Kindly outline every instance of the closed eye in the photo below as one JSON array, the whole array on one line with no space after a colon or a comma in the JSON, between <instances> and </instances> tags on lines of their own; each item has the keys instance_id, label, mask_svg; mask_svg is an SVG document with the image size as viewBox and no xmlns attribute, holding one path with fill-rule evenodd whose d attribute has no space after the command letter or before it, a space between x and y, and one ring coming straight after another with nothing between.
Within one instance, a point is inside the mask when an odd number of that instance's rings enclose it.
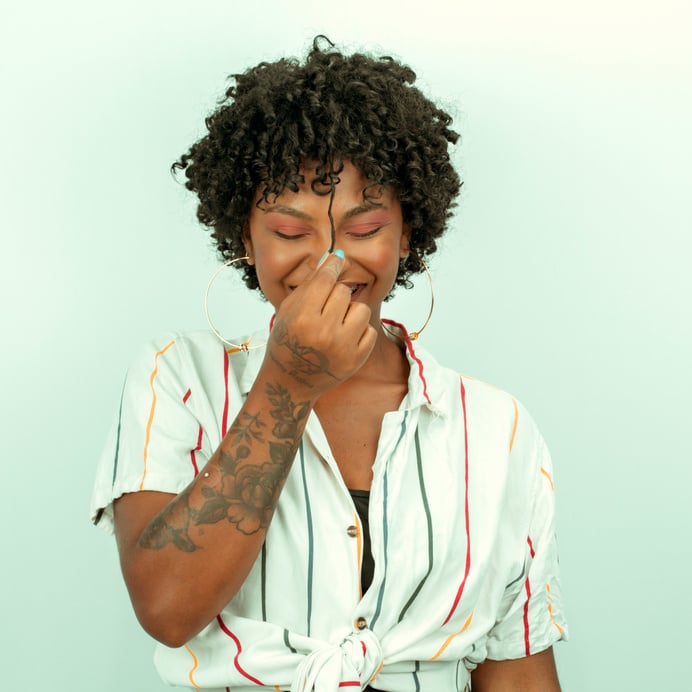
<instances>
[{"instance_id":1,"label":"closed eye","mask_svg":"<svg viewBox=\"0 0 692 692\"><path fill-rule=\"evenodd\" d=\"M352 230L348 232L352 237L361 239L370 237L376 235L384 226L379 226L363 231L358 231Z\"/></svg>"},{"instance_id":2,"label":"closed eye","mask_svg":"<svg viewBox=\"0 0 692 692\"><path fill-rule=\"evenodd\" d=\"M273 229L273 233L279 238L287 240L296 240L304 237L307 233L299 231L283 232L277 229Z\"/></svg>"}]
</instances>

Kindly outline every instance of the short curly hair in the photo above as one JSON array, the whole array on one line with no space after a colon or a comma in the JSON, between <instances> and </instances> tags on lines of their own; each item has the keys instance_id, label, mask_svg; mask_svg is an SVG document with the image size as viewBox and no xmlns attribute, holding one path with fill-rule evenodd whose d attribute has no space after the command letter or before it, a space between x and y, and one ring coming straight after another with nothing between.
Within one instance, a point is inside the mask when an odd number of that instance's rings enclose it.
<instances>
[{"instance_id":1,"label":"short curly hair","mask_svg":"<svg viewBox=\"0 0 692 692\"><path fill-rule=\"evenodd\" d=\"M241 74L232 75L233 82L218 107L205 121L208 132L172 165L172 171L185 170L186 187L198 195L197 219L211 230L211 234L224 261L245 255L243 241L253 200L259 194L261 203L280 194L286 188L295 191L304 180L299 171L304 161L317 161L317 178L312 185L333 185L344 160L350 160L371 183L368 187L387 186L394 190L402 207L403 221L411 227L410 246L412 252L400 265L395 285L410 286L409 276L424 269L416 256L423 259L437 250L436 240L445 231L461 182L449 159L448 144L457 142L459 135L449 128L453 119L414 87L415 72L389 56L378 58L359 53L345 55L337 51L326 37L317 36L303 64L295 59L281 59L273 63L263 62ZM242 262L245 284L253 290L259 287L255 267Z\"/></svg>"}]
</instances>

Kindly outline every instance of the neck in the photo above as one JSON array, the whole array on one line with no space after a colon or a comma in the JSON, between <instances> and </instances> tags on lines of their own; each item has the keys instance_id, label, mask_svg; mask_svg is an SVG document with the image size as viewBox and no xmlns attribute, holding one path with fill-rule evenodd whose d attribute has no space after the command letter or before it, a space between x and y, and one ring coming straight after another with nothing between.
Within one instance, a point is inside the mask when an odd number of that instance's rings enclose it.
<instances>
[{"instance_id":1,"label":"neck","mask_svg":"<svg viewBox=\"0 0 692 692\"><path fill-rule=\"evenodd\" d=\"M394 381L403 382L408 381L409 365L405 353L405 343L391 334L389 334L378 321L376 328L378 332L378 337L372 352L362 367L346 382L354 384L358 381L378 382L384 380L390 382Z\"/></svg>"}]
</instances>

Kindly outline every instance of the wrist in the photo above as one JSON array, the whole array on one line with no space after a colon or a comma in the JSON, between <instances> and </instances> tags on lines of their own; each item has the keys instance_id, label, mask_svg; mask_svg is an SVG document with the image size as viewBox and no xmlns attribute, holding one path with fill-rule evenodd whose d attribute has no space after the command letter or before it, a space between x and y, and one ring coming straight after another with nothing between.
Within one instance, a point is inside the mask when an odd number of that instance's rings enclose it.
<instances>
[{"instance_id":1,"label":"wrist","mask_svg":"<svg viewBox=\"0 0 692 692\"><path fill-rule=\"evenodd\" d=\"M293 401L303 403L312 408L317 400L326 388L318 387L316 383L311 381L301 373L289 368L277 359L272 357L272 352L268 348L266 355L257 377L255 384L260 392L264 393L267 385L277 386L286 390L290 395Z\"/></svg>"}]
</instances>

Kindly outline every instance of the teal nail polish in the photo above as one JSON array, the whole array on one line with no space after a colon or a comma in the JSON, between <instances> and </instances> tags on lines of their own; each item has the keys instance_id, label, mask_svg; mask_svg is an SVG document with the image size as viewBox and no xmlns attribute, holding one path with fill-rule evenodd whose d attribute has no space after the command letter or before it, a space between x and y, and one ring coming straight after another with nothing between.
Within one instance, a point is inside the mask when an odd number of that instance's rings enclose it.
<instances>
[{"instance_id":1,"label":"teal nail polish","mask_svg":"<svg viewBox=\"0 0 692 692\"><path fill-rule=\"evenodd\" d=\"M324 253L319 260L317 264L317 268L319 268L329 255L329 251L325 251Z\"/></svg>"},{"instance_id":2,"label":"teal nail polish","mask_svg":"<svg viewBox=\"0 0 692 692\"><path fill-rule=\"evenodd\" d=\"M333 254L336 256L337 256L342 259L345 259L345 254L343 250L339 249L336 249Z\"/></svg>"}]
</instances>

